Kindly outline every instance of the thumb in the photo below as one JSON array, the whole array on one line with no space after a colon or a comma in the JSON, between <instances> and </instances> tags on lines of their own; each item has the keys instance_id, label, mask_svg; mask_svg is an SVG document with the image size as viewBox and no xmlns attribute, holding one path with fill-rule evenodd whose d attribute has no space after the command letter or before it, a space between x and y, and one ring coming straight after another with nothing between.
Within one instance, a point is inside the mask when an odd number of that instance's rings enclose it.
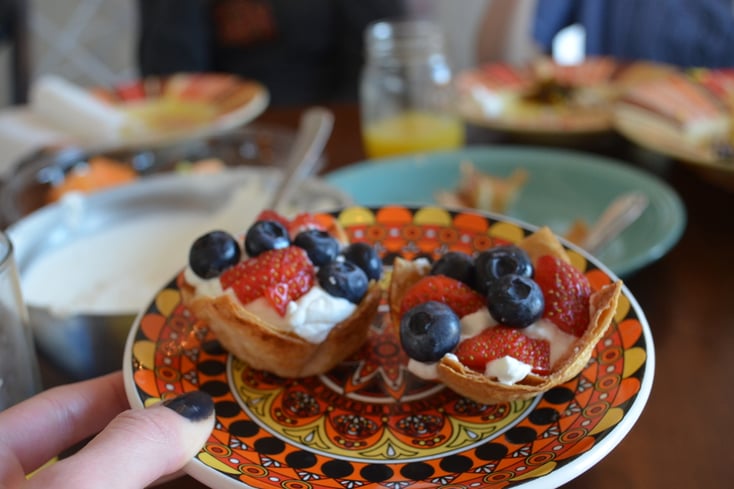
<instances>
[{"instance_id":1,"label":"thumb","mask_svg":"<svg viewBox=\"0 0 734 489\"><path fill-rule=\"evenodd\" d=\"M134 409L125 411L112 420L108 426L76 454L55 464L33 477L31 481L39 487L59 487L125 489L136 489L145 487L163 476L176 472L192 459L205 443L214 425L214 405L210 395L200 391L193 391L144 409Z\"/></svg>"}]
</instances>

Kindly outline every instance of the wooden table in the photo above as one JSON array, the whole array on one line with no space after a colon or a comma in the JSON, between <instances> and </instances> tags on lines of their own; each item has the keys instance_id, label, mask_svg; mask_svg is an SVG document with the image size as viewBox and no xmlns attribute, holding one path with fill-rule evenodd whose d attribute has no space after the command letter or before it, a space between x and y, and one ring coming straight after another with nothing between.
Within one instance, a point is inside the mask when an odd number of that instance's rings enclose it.
<instances>
[{"instance_id":1,"label":"wooden table","mask_svg":"<svg viewBox=\"0 0 734 489\"><path fill-rule=\"evenodd\" d=\"M702 179L687 166L636 148L617 137L613 136L586 149L594 153L617 157L657 175L672 185L679 193L687 208L688 222L684 235L671 252L625 281L647 316L654 337L656 365L653 389L645 410L632 430L608 456L564 487L569 488L613 488L730 487L734 478L734 450L730 449L729 438L734 432L734 314L731 280L734 275L734 191L727 191ZM335 114L334 132L326 149L328 162L324 173L364 158L359 132L358 112L354 106L331 106ZM270 109L258 120L296 128L300 111L293 109ZM491 142L497 144L518 142L482 129L470 128L469 142ZM205 486L187 476L159 486L168 489L191 489Z\"/></svg>"}]
</instances>

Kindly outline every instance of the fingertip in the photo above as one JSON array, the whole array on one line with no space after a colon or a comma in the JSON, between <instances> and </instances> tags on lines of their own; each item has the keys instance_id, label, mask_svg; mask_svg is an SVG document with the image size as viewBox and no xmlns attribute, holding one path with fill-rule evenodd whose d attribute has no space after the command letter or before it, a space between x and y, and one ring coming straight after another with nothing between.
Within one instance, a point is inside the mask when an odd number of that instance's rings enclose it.
<instances>
[{"instance_id":1,"label":"fingertip","mask_svg":"<svg viewBox=\"0 0 734 489\"><path fill-rule=\"evenodd\" d=\"M170 409L187 419L193 422L203 421L213 415L214 411L214 404L213 400L209 394L202 391L190 391L174 398L168 399L162 402L161 405Z\"/></svg>"},{"instance_id":2,"label":"fingertip","mask_svg":"<svg viewBox=\"0 0 734 489\"><path fill-rule=\"evenodd\" d=\"M213 400L208 394L198 391L192 391L145 408L128 410L119 415L96 437L77 454L65 460L56 467L62 474L47 470L40 473L58 480L73 480L83 476L87 488L96 483L101 487L111 480L125 480L125 487L144 487L163 477L177 472L196 456L208 439L214 426L215 412Z\"/></svg>"},{"instance_id":3,"label":"fingertip","mask_svg":"<svg viewBox=\"0 0 734 489\"><path fill-rule=\"evenodd\" d=\"M178 420L172 424L179 427L173 434L179 439L174 442L178 444L177 451L181 456L175 468L179 469L195 456L206 442L214 426L215 418L215 408L213 400L209 394L202 391L190 391L173 398L168 399L148 407L145 411L162 411L155 414L168 419L174 412Z\"/></svg>"}]
</instances>

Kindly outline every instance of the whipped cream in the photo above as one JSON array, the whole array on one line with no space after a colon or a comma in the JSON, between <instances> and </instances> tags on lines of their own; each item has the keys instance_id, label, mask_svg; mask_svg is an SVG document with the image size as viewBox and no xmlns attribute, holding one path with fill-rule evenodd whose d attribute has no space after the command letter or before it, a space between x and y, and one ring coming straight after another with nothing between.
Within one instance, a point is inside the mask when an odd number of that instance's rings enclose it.
<instances>
[{"instance_id":1,"label":"whipped cream","mask_svg":"<svg viewBox=\"0 0 734 489\"><path fill-rule=\"evenodd\" d=\"M521 330L523 334L534 339L546 339L550 345L550 364L552 365L561 358L571 349L576 337L563 331L552 322L543 318ZM520 381L532 371L532 366L518 360L510 356L506 356L487 363L485 367L485 375L492 378L496 378L499 382L510 385L514 384ZM473 313L464 316L460 319L461 325L461 334L460 341L476 336L486 329L499 325L491 316L485 306ZM423 379L434 380L438 379L437 363L423 363L411 359L407 367L410 372ZM459 361L453 353L447 353L444 357L449 357Z\"/></svg>"},{"instance_id":2,"label":"whipped cream","mask_svg":"<svg viewBox=\"0 0 734 489\"><path fill-rule=\"evenodd\" d=\"M323 342L335 325L347 318L353 313L357 306L346 299L332 296L316 283L308 292L295 301L291 301L287 306L285 317L281 316L270 304L265 298L261 297L241 306L247 310L280 331L292 332L307 341L315 344ZM183 274L187 283L195 288L197 296L215 297L228 294L239 302L231 289L223 290L219 278L205 279L197 276L188 266Z\"/></svg>"},{"instance_id":3,"label":"whipped cream","mask_svg":"<svg viewBox=\"0 0 734 489\"><path fill-rule=\"evenodd\" d=\"M460 319L461 331L460 341L475 336L488 327L494 326L498 324L490 314L487 308L483 307L473 313L465 315Z\"/></svg>"},{"instance_id":4,"label":"whipped cream","mask_svg":"<svg viewBox=\"0 0 734 489\"><path fill-rule=\"evenodd\" d=\"M436 380L438 376L437 371L438 362L427 363L418 361L414 359L409 358L407 369L416 376L422 379L427 380Z\"/></svg>"},{"instance_id":5,"label":"whipped cream","mask_svg":"<svg viewBox=\"0 0 734 489\"><path fill-rule=\"evenodd\" d=\"M520 381L532 372L532 366L518 360L510 356L505 356L486 363L484 375L491 378L496 378L498 382L509 385L512 385Z\"/></svg>"},{"instance_id":6,"label":"whipped cream","mask_svg":"<svg viewBox=\"0 0 734 489\"><path fill-rule=\"evenodd\" d=\"M556 326L553 322L546 319L541 319L520 331L524 334L533 339L544 339L548 341L550 345L550 364L552 365L568 352L577 337L571 334L565 332Z\"/></svg>"}]
</instances>

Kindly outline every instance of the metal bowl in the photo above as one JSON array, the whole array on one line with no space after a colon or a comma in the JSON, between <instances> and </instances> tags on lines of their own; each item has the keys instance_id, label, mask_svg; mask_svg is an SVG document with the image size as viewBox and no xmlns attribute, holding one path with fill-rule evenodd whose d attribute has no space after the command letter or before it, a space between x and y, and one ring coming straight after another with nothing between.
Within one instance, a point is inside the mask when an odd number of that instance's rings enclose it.
<instances>
[{"instance_id":1,"label":"metal bowl","mask_svg":"<svg viewBox=\"0 0 734 489\"><path fill-rule=\"evenodd\" d=\"M182 223L190 224L191 234L201 233L208 225L242 232L264 203L265 197L280 181L282 174L280 168L263 166L241 166L212 174L161 173L142 179L135 183L87 195L73 195L34 211L12 224L7 230L16 250L16 257L35 339L41 354L72 378L83 379L119 369L126 336L136 315L153 297L152 293L141 303L117 305L97 304L87 310L63 297L81 282L86 284L85 273L103 272L90 261L102 257L111 264L124 261L116 251L104 246L89 250L88 245L108 233L123 233L123 238L116 240L128 250L135 248L139 256L168 258L180 254L173 269L162 270L153 282L148 277L146 284L152 289L159 288L174 276L176 271L185 265L185 258L191 238L185 237L157 250L174 232L167 228L168 223L177 222L176 232L181 233ZM298 210L324 210L340 208L351 202L346 195L314 177L301 182L288 205ZM59 297L38 299L26 280L35 268L50 280L54 277L68 278L55 288ZM123 231L147 219L156 219L160 224L144 237L125 235ZM73 268L65 271L43 269L59 252L72 256ZM150 264L129 265L113 273L122 274L134 284L138 276L150 271ZM110 271L109 276L102 274L104 279L114 280L116 276Z\"/></svg>"},{"instance_id":2,"label":"metal bowl","mask_svg":"<svg viewBox=\"0 0 734 489\"><path fill-rule=\"evenodd\" d=\"M269 124L254 123L244 127L212 137L188 140L169 145L152 145L144 147L109 150L104 148L86 149L71 147L54 150L42 150L20 161L0 188L0 224L8 225L48 203L49 193L52 187L60 184L76 167L83 165L96 156L103 156L129 166L142 178L157 174L180 171L187 163L212 158L220 159L228 167L250 166L267 167L283 167L294 142L295 134L291 129Z\"/></svg>"}]
</instances>

